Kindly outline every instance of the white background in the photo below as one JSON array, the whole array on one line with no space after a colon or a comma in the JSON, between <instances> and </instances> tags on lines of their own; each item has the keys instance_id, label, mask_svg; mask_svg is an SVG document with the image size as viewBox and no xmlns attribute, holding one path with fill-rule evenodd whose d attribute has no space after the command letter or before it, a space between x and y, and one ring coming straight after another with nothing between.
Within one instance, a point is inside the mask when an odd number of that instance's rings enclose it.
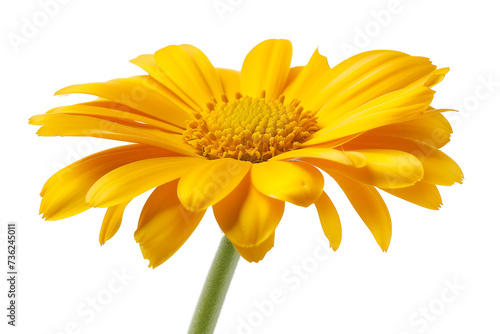
<instances>
[{"instance_id":1,"label":"white background","mask_svg":"<svg viewBox=\"0 0 500 334\"><path fill-rule=\"evenodd\" d=\"M460 114L451 115L455 133L444 151L452 156L465 171L465 184L441 189L445 205L437 212L420 208L384 194L393 218L393 238L388 253L382 253L360 219L332 180L325 187L339 209L343 225L343 242L338 252L326 252L318 248L325 242L315 210L288 206L277 232L275 247L260 264L239 263L216 333L368 333L373 334L454 333L500 333L500 274L498 267L500 252L500 221L498 213L499 162L498 139L500 88L499 8L493 0L459 1L413 0L311 1L220 0L230 8L221 14L214 7L214 1L123 1L71 0L52 9L52 17L43 23L43 0L3 1L0 9L1 35L1 180L0 205L2 273L6 271L5 223L15 220L19 225L19 292L18 328L6 326L6 280L0 284L1 326L13 333L186 333L202 284L222 234L209 211L197 230L176 255L156 270L149 269L132 236L146 195L141 196L127 208L121 231L103 247L99 247L98 236L104 209L94 209L65 221L44 222L38 214L39 193L45 180L58 169L80 157L116 145L112 142L92 141L85 138L40 138L35 135L37 128L26 123L30 116L58 106L89 99L85 97L52 97L53 92L68 85L143 74L128 60L171 44L189 43L201 48L216 66L239 69L248 50L266 38L288 38L294 45L293 65L305 64L317 45L332 66L351 55L342 48L355 47L358 51L385 48L431 58L435 64L452 70L440 85L433 106L459 108ZM40 26L30 35L23 35L23 26L33 21ZM273 294L282 293L281 303L270 306L267 301ZM125 283L114 282L115 273L124 271L128 277ZM290 271L295 266L311 272L301 278ZM87 303L97 297L100 311L92 311ZM10 38L26 38L15 47ZM455 293L447 287L454 284L461 285ZM265 304L268 310L260 311L256 304Z\"/></svg>"}]
</instances>

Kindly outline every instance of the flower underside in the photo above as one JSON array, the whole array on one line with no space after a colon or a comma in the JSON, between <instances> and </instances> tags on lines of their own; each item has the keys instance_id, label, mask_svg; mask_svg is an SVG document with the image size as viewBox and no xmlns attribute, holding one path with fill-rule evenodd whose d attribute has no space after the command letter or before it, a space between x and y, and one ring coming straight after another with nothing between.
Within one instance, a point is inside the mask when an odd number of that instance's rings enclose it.
<instances>
[{"instance_id":1,"label":"flower underside","mask_svg":"<svg viewBox=\"0 0 500 334\"><path fill-rule=\"evenodd\" d=\"M310 111L306 111L296 99L287 104L283 95L278 99L266 99L264 91L260 97L256 98L242 95L238 92L235 99L229 101L226 96L222 96L222 102L218 102L214 99L207 104L207 108L200 112L195 112L196 121L190 122L183 134L184 140L195 148L200 151L202 155L210 159L229 158L248 161L255 163L264 161L278 154L299 148L314 132L318 130L316 119Z\"/></svg>"}]
</instances>

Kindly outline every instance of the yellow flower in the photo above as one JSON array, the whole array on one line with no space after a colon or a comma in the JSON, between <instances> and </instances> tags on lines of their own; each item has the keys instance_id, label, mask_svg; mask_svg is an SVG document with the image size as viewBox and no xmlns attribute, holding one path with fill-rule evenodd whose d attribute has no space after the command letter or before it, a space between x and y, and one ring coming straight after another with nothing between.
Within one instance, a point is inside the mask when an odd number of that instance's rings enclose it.
<instances>
[{"instance_id":1,"label":"yellow flower","mask_svg":"<svg viewBox=\"0 0 500 334\"><path fill-rule=\"evenodd\" d=\"M107 207L99 238L101 244L110 239L119 228L125 207L135 197L155 187L141 213L135 237L151 266L156 267L173 255L190 236L210 206L220 227L242 256L249 261L260 261L273 246L275 230L282 216L286 202L305 207L315 203L322 227L333 249L337 250L341 239L341 227L336 208L323 190L324 180L319 168L336 180L384 252L388 248L391 236L391 222L388 209L376 188L426 208L438 209L442 202L436 185L448 186L461 181L463 176L459 166L439 149L448 142L452 130L441 110L430 107L434 92L431 88L443 79L448 68L437 69L427 58L410 56L400 52L382 50L363 52L330 69L325 57L316 51L306 65L290 68L293 47L288 40L267 40L256 46L245 58L241 71L215 68L200 50L190 45L170 45L150 55L143 55L131 61L149 74L97 83L74 85L58 91L57 95L80 93L97 96L98 100L56 108L30 119L30 124L43 125L37 132L42 136L93 136L133 143L91 155L61 170L49 179L42 190L41 212L47 220L63 219L80 213L92 207Z\"/></svg>"}]
</instances>

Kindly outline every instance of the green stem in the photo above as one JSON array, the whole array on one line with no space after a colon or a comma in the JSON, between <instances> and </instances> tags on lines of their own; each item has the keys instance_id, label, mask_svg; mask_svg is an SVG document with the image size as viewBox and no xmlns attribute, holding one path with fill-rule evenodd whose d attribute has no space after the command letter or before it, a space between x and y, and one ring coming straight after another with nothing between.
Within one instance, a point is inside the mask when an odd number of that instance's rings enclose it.
<instances>
[{"instance_id":1,"label":"green stem","mask_svg":"<svg viewBox=\"0 0 500 334\"><path fill-rule=\"evenodd\" d=\"M226 295L236 268L240 256L230 241L224 236L221 241L207 277L191 322L188 334L213 334Z\"/></svg>"}]
</instances>

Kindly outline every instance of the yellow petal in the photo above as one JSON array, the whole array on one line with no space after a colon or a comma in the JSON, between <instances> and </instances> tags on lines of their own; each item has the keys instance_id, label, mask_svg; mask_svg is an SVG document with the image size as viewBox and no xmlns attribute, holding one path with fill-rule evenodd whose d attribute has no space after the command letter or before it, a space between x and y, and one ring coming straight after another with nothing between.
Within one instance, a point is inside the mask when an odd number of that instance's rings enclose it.
<instances>
[{"instance_id":1,"label":"yellow petal","mask_svg":"<svg viewBox=\"0 0 500 334\"><path fill-rule=\"evenodd\" d=\"M361 135L362 137L379 136L392 136L419 140L437 148L442 147L450 141L450 137L453 131L451 126L447 119L440 113L436 113L424 117L401 123L392 124L377 128L366 132Z\"/></svg>"},{"instance_id":2,"label":"yellow petal","mask_svg":"<svg viewBox=\"0 0 500 334\"><path fill-rule=\"evenodd\" d=\"M387 66L386 71L390 68L391 74L381 81L380 75L385 71L377 71L371 75L362 78L350 85L339 90L322 109L318 112L317 117L325 117L329 120L340 117L365 104L388 93L403 89L408 90L415 89L421 86L430 87L425 84L425 79L429 77L435 68L426 58L406 56L398 59L392 62ZM410 85L406 86L407 83L411 83Z\"/></svg>"},{"instance_id":3,"label":"yellow petal","mask_svg":"<svg viewBox=\"0 0 500 334\"><path fill-rule=\"evenodd\" d=\"M254 97L260 97L264 90L266 93L266 97L270 99L276 99L281 95L289 72L292 54L292 46L289 40L266 40L253 48L246 57L243 64L241 72L241 84L242 94Z\"/></svg>"},{"instance_id":4,"label":"yellow petal","mask_svg":"<svg viewBox=\"0 0 500 334\"><path fill-rule=\"evenodd\" d=\"M145 54L138 57L130 61L132 63L138 66L147 72L153 78L164 86L163 94L169 97L173 101L179 105L185 105L194 110L198 110L200 107L193 100L189 95L184 92L178 87L175 84L170 78L165 75L157 64L154 55L149 54Z\"/></svg>"},{"instance_id":5,"label":"yellow petal","mask_svg":"<svg viewBox=\"0 0 500 334\"><path fill-rule=\"evenodd\" d=\"M179 89L191 98L200 108L204 108L207 103L213 98L219 99L223 93L222 87L215 69L204 53L192 45L171 45L157 51L154 55L156 63L161 70L172 82ZM166 87L171 88L171 84Z\"/></svg>"},{"instance_id":6,"label":"yellow petal","mask_svg":"<svg viewBox=\"0 0 500 334\"><path fill-rule=\"evenodd\" d=\"M383 251L387 251L390 243L392 232L392 226L389 212L381 196L373 186L365 185L348 178L342 176L338 174L334 174L332 175L344 192L358 214L367 226Z\"/></svg>"},{"instance_id":7,"label":"yellow petal","mask_svg":"<svg viewBox=\"0 0 500 334\"><path fill-rule=\"evenodd\" d=\"M335 207L324 191L322 194L314 204L315 204L325 236L327 237L333 250L337 250L340 244L342 236L342 232L340 219L337 211Z\"/></svg>"},{"instance_id":8,"label":"yellow petal","mask_svg":"<svg viewBox=\"0 0 500 334\"><path fill-rule=\"evenodd\" d=\"M322 174L313 166L309 164L301 162L268 161L252 165L251 176L252 182L256 189L265 195L282 201L286 201L297 205L306 207L314 203L319 197L323 191L324 181Z\"/></svg>"},{"instance_id":9,"label":"yellow petal","mask_svg":"<svg viewBox=\"0 0 500 334\"><path fill-rule=\"evenodd\" d=\"M261 245L272 236L284 212L284 202L265 196L256 189L251 182L249 173L233 192L213 206L214 215L219 225L225 234L236 247L253 247Z\"/></svg>"},{"instance_id":10,"label":"yellow petal","mask_svg":"<svg viewBox=\"0 0 500 334\"><path fill-rule=\"evenodd\" d=\"M463 179L463 173L458 164L445 154L436 148L426 143L414 140L396 137L376 136L371 136L368 138L360 138L352 141L345 145L346 149L355 149L360 147L367 148L375 148L392 149L406 152L416 157L420 162L424 170L422 181L433 184L440 185L449 186L457 183L461 183Z\"/></svg>"},{"instance_id":11,"label":"yellow petal","mask_svg":"<svg viewBox=\"0 0 500 334\"><path fill-rule=\"evenodd\" d=\"M422 114L418 113L408 117L404 117L400 120L395 120L395 123L385 125L362 132L357 133L334 139L329 141L319 137L316 143L310 141L302 143L302 147L307 148L334 148L341 149L349 142L359 137L364 138L374 135L385 135L419 140L427 143L435 147L441 147L450 141L451 132L453 132L449 123L441 113L449 111L457 111L452 109L435 109L429 106Z\"/></svg>"},{"instance_id":12,"label":"yellow petal","mask_svg":"<svg viewBox=\"0 0 500 334\"><path fill-rule=\"evenodd\" d=\"M275 233L271 233L273 234L267 239L260 244L256 246L252 247L241 247L236 245L234 246L238 252L243 258L249 262L258 262L262 260L265 256L269 250L271 250L274 246Z\"/></svg>"},{"instance_id":13,"label":"yellow petal","mask_svg":"<svg viewBox=\"0 0 500 334\"><path fill-rule=\"evenodd\" d=\"M348 59L331 69L315 82L310 94L303 101L314 110L322 108L317 114L320 118L326 115L337 117L383 95L403 88L430 75L436 68L427 58L410 56L400 52L385 50L376 50L362 53Z\"/></svg>"},{"instance_id":14,"label":"yellow petal","mask_svg":"<svg viewBox=\"0 0 500 334\"><path fill-rule=\"evenodd\" d=\"M237 92L241 92L240 83L240 72L235 70L219 68L216 68L217 73L221 82L225 95L230 99L235 98Z\"/></svg>"},{"instance_id":15,"label":"yellow petal","mask_svg":"<svg viewBox=\"0 0 500 334\"><path fill-rule=\"evenodd\" d=\"M356 153L363 155L367 161L366 165L358 168L354 168L349 166L339 165L334 166L328 165L323 161L319 160L312 161L313 164L324 170L328 173L335 172L351 178L363 183L384 188L401 188L411 186L424 177L424 169L420 161L414 156L406 152L386 149L367 149L363 150L357 150Z\"/></svg>"},{"instance_id":16,"label":"yellow petal","mask_svg":"<svg viewBox=\"0 0 500 334\"><path fill-rule=\"evenodd\" d=\"M141 111L147 114L180 127L184 128L187 120L194 120L189 108L179 106L158 90L163 86L148 76L139 76L125 79L117 79L101 83L93 83L73 85L62 89L55 93L57 95L62 95L78 93L98 96L127 106Z\"/></svg>"},{"instance_id":17,"label":"yellow petal","mask_svg":"<svg viewBox=\"0 0 500 334\"><path fill-rule=\"evenodd\" d=\"M156 157L162 157L172 156L173 153L157 148L143 145L128 145L107 150L91 155L76 162L62 169L53 175L45 184L41 192L42 199L40 211L47 220L57 220L69 217L80 213L90 208L90 206L86 201L86 195L88 191L95 182L104 175L114 169L135 161Z\"/></svg>"},{"instance_id":18,"label":"yellow petal","mask_svg":"<svg viewBox=\"0 0 500 334\"><path fill-rule=\"evenodd\" d=\"M294 66L296 67L291 67L288 74L283 91L284 91L295 82L304 68L306 67L304 66Z\"/></svg>"},{"instance_id":19,"label":"yellow petal","mask_svg":"<svg viewBox=\"0 0 500 334\"><path fill-rule=\"evenodd\" d=\"M82 103L73 105L60 107L49 110L46 114L34 116L30 120L30 124L38 125L42 125L53 119L67 115L78 115L94 117L102 119L107 119L120 124L145 128L153 128L172 133L182 133L185 129L173 125L156 119L132 112L94 106Z\"/></svg>"},{"instance_id":20,"label":"yellow petal","mask_svg":"<svg viewBox=\"0 0 500 334\"><path fill-rule=\"evenodd\" d=\"M434 210L438 210L442 204L442 200L439 191L435 185L427 183L421 181L409 187L396 189L381 189L388 193L405 200L420 206L426 208Z\"/></svg>"},{"instance_id":21,"label":"yellow petal","mask_svg":"<svg viewBox=\"0 0 500 334\"><path fill-rule=\"evenodd\" d=\"M338 164L355 167L357 168L365 166L367 162L365 155L355 152L347 152L334 149L324 148L305 148L290 151L277 155L268 160L271 161L279 161L290 160L288 161L298 160L308 162L318 159L324 160L331 163L332 168Z\"/></svg>"},{"instance_id":22,"label":"yellow petal","mask_svg":"<svg viewBox=\"0 0 500 334\"><path fill-rule=\"evenodd\" d=\"M304 148L321 148L338 149L342 149L342 145L343 145L366 132L360 132L362 133L358 133L335 139L328 141L321 142L314 144L310 144L307 142L303 143L302 146Z\"/></svg>"},{"instance_id":23,"label":"yellow petal","mask_svg":"<svg viewBox=\"0 0 500 334\"><path fill-rule=\"evenodd\" d=\"M434 70L429 76L425 76L409 85L408 87L416 87L422 85L431 88L436 85L444 79L446 74L448 73L450 69L448 68L439 68L441 69Z\"/></svg>"},{"instance_id":24,"label":"yellow petal","mask_svg":"<svg viewBox=\"0 0 500 334\"><path fill-rule=\"evenodd\" d=\"M121 224L124 211L129 202L127 202L115 206L109 207L106 212L101 228L99 238L100 245L104 245L104 243L110 239L115 235L119 228Z\"/></svg>"},{"instance_id":25,"label":"yellow petal","mask_svg":"<svg viewBox=\"0 0 500 334\"><path fill-rule=\"evenodd\" d=\"M332 119L321 118L317 121L321 129L312 135L305 145L311 145L336 139L369 130L386 125L394 123L399 123L423 116L428 109L434 95L434 91L426 87L421 87L408 91L402 90L386 94L347 113L340 117Z\"/></svg>"},{"instance_id":26,"label":"yellow petal","mask_svg":"<svg viewBox=\"0 0 500 334\"><path fill-rule=\"evenodd\" d=\"M92 206L99 207L106 207L113 206L128 201L145 192L151 189L179 178L187 173L199 164L208 162L209 161L201 158L183 157L168 157L166 158L157 158L147 159L131 163L113 170L102 177L90 188L86 198L87 202Z\"/></svg>"},{"instance_id":27,"label":"yellow petal","mask_svg":"<svg viewBox=\"0 0 500 334\"><path fill-rule=\"evenodd\" d=\"M137 230L134 235L135 239L139 244L144 257L150 261L149 266L154 268L160 265L173 255L185 242L197 227L205 212L192 212L187 210L182 206L177 197L177 187L178 181L173 181L155 189L148 199L142 210Z\"/></svg>"},{"instance_id":28,"label":"yellow petal","mask_svg":"<svg viewBox=\"0 0 500 334\"><path fill-rule=\"evenodd\" d=\"M251 163L233 159L226 158L222 159L211 160L207 163L201 164L180 178L178 189L178 196L180 201L186 209L193 211L200 211L204 210L218 202L234 190L251 168Z\"/></svg>"},{"instance_id":29,"label":"yellow petal","mask_svg":"<svg viewBox=\"0 0 500 334\"><path fill-rule=\"evenodd\" d=\"M312 86L311 84L317 81L320 76L330 69L328 63L327 58L318 53L320 52L316 49L311 58L305 67L301 68L299 73L297 73L297 77L286 86L283 93L288 100L297 99L302 101L303 97L306 96ZM304 105L304 109L308 110L308 106Z\"/></svg>"},{"instance_id":30,"label":"yellow petal","mask_svg":"<svg viewBox=\"0 0 500 334\"><path fill-rule=\"evenodd\" d=\"M41 136L84 136L118 140L127 142L144 144L154 146L184 155L188 155L192 156L197 155L195 149L183 141L182 137L178 134L167 133L156 129L149 129L120 124L106 120L87 116L73 115L65 115L62 117L56 117L51 119L38 130L37 134ZM35 122L40 121L36 117Z\"/></svg>"}]
</instances>

